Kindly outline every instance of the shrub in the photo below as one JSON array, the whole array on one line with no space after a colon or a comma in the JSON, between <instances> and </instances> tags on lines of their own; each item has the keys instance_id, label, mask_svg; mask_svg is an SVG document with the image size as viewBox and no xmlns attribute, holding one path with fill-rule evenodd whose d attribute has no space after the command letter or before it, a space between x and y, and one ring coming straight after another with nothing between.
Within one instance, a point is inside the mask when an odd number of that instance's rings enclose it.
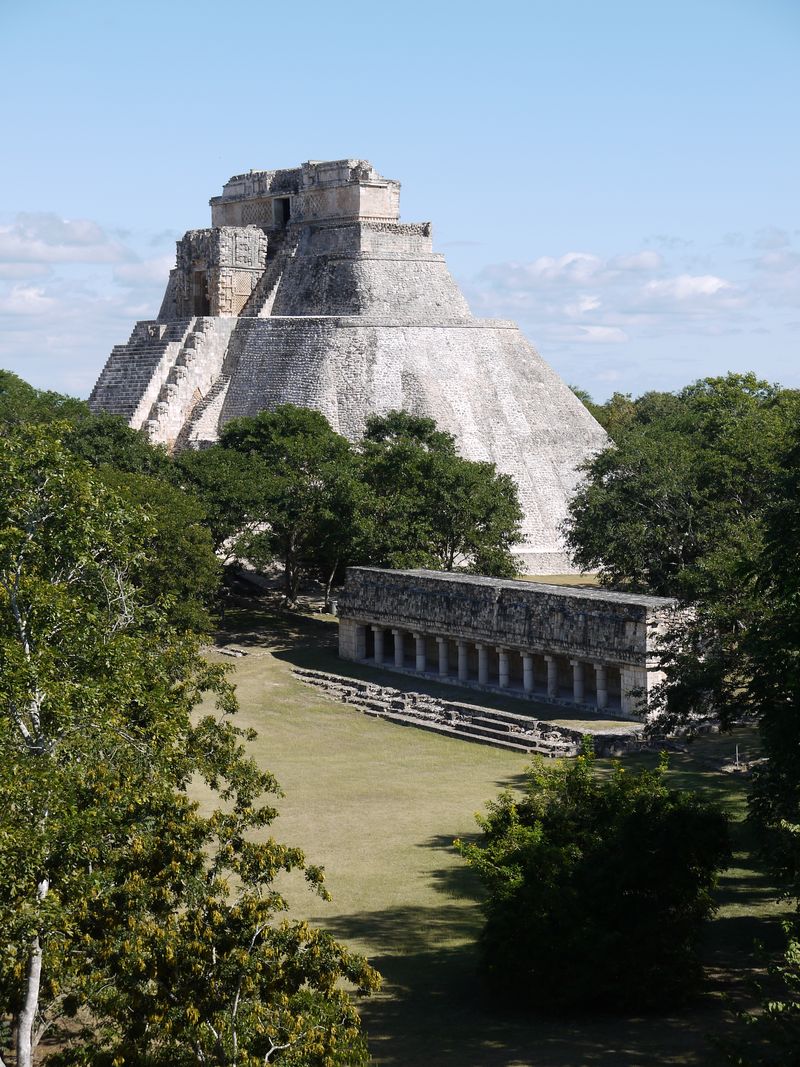
<instances>
[{"instance_id":1,"label":"shrub","mask_svg":"<svg viewBox=\"0 0 800 1067\"><path fill-rule=\"evenodd\" d=\"M666 760L655 769L632 774L618 763L605 779L596 772L590 750L573 762L548 765L539 759L532 767L524 797L520 801L504 792L479 821L484 836L477 844L458 844L468 863L478 872L488 893L483 903L486 920L480 943L482 970L491 995L504 1002L536 1011L583 1007L628 1011L678 1004L697 990L703 975L698 950L704 922L716 910L712 894L718 871L729 855L727 816L688 793L671 790L665 784Z\"/></svg>"}]
</instances>

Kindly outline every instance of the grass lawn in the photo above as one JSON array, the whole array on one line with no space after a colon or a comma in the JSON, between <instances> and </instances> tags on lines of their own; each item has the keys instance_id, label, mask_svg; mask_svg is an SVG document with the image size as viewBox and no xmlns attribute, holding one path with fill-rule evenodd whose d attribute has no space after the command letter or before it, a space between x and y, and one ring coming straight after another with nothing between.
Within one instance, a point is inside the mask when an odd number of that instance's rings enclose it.
<instances>
[{"instance_id":1,"label":"grass lawn","mask_svg":"<svg viewBox=\"0 0 800 1067\"><path fill-rule=\"evenodd\" d=\"M277 838L304 848L309 859L324 864L332 901L327 903L309 894L300 878L285 880L293 915L316 921L368 957L384 976L384 991L361 1006L375 1064L471 1067L585 1065L704 1064L713 1062L704 1036L725 1025L724 994L740 999L755 937L777 946L782 905L751 859L745 829L737 827L735 867L725 874L720 889L721 908L711 927L707 952L710 992L689 1014L663 1017L538 1020L498 1017L485 1010L475 976L474 942L481 925L473 878L451 846L453 838L475 832L474 813L502 788L515 788L522 780L528 757L389 724L328 699L290 675L291 663L328 659L335 626L328 617L273 612L254 601L228 610L226 640L251 652L231 666L241 705L240 722L259 731L251 750L260 764L275 773L286 795L278 803L280 816L272 828ZM689 756L674 757L674 782L719 797L738 818L743 814L745 779L701 769ZM655 758L647 755L629 758L631 763ZM386 674L386 683L394 686L397 676ZM705 739L706 756L716 742Z\"/></svg>"}]
</instances>

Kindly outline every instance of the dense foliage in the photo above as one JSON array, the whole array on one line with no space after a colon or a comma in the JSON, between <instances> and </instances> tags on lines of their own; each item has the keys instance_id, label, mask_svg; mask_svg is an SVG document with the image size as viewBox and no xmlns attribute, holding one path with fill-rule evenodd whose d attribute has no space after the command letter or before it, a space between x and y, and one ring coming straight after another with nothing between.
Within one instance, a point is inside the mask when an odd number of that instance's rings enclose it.
<instances>
[{"instance_id":1,"label":"dense foliage","mask_svg":"<svg viewBox=\"0 0 800 1067\"><path fill-rule=\"evenodd\" d=\"M758 724L766 760L754 772L749 815L755 825L762 854L787 894L800 903L800 393L759 382L752 374L701 381L677 394L648 394L635 401L618 394L606 405L591 405L615 441L587 467L587 480L572 509L567 535L579 559L599 561L603 580L679 596L693 608L689 630L669 635L661 654L668 678L659 695L660 723L685 723L692 715L709 714L726 724L741 718ZM796 1062L800 1039L798 939L796 926L789 929L785 957L773 969L784 990L774 988L731 1053L731 1063L773 1065Z\"/></svg>"},{"instance_id":2,"label":"dense foliage","mask_svg":"<svg viewBox=\"0 0 800 1067\"><path fill-rule=\"evenodd\" d=\"M516 484L509 475L498 474L493 464L468 461L457 455L454 436L437 429L434 420L398 411L368 418L362 448L362 477L368 492L369 528L364 547L370 562L392 567L428 566L434 569L453 570L460 566L473 572L507 577L517 574L511 548L520 537L519 528L522 517Z\"/></svg>"},{"instance_id":3,"label":"dense foliage","mask_svg":"<svg viewBox=\"0 0 800 1067\"><path fill-rule=\"evenodd\" d=\"M732 375L702 380L676 394L649 394L629 403L628 418L611 423L613 444L586 464L584 483L572 502L566 528L567 541L578 564L588 569L598 568L601 582L694 600L725 595L735 581L734 568L758 555L765 512L780 493L777 480L784 465L787 442L800 417L800 392L780 389L749 375Z\"/></svg>"},{"instance_id":4,"label":"dense foliage","mask_svg":"<svg viewBox=\"0 0 800 1067\"><path fill-rule=\"evenodd\" d=\"M146 474L106 477L108 468L95 472L65 447L68 425L11 428L0 441L0 1014L11 1017L18 1067L30 1067L38 1041L65 1018L91 1018L92 1026L73 1040L61 1059L88 1064L211 1065L365 1063L366 1054L355 1009L342 985L343 979L366 991L376 986L376 974L324 933L280 917L287 905L273 883L279 872L302 870L310 886L324 893L321 870L306 865L301 851L276 843L267 833L276 811L264 798L278 791L275 781L246 758L243 733L231 722L236 702L221 670L201 657L193 634L175 624L172 600L158 595L163 563L158 540L166 517L152 514ZM203 783L220 805L205 815L187 797L189 782ZM206 715L192 714L204 693L209 701ZM166 512L178 501L160 497Z\"/></svg>"},{"instance_id":5,"label":"dense foliage","mask_svg":"<svg viewBox=\"0 0 800 1067\"><path fill-rule=\"evenodd\" d=\"M369 419L363 441L355 446L333 430L321 413L284 404L274 411L232 421L224 428L219 446L177 458L181 482L200 497L209 516L217 545L225 544L231 557L244 558L262 568L277 560L283 567L286 596L293 600L304 577L321 579L327 595L348 564L457 569L503 576L517 573L511 548L518 540L521 515L515 482L489 464L467 461L457 454L453 436L438 430L432 420L397 411Z\"/></svg>"},{"instance_id":6,"label":"dense foliage","mask_svg":"<svg viewBox=\"0 0 800 1067\"><path fill-rule=\"evenodd\" d=\"M698 952L704 923L715 909L712 894L718 870L728 856L727 817L691 795L666 788L664 763L656 770L632 774L618 764L607 779L596 773L588 753L569 764L535 762L521 800L504 792L479 821L483 834L479 843L461 845L464 856L480 877L487 893L483 906L486 919L480 942L482 969L488 989L496 1000L532 1011L595 1008L623 1012L661 1008L681 1003L697 991L702 976Z\"/></svg>"}]
</instances>

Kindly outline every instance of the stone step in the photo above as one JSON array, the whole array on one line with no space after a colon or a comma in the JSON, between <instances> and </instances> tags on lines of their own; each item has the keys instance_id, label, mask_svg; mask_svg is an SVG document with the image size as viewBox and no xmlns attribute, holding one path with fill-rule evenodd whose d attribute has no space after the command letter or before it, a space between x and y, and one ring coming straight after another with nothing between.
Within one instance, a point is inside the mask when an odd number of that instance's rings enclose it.
<instances>
[{"instance_id":1,"label":"stone step","mask_svg":"<svg viewBox=\"0 0 800 1067\"><path fill-rule=\"evenodd\" d=\"M405 715L386 711L379 712L365 709L365 714L386 720L402 726L411 726L444 736L452 737L457 739L528 754L539 751L538 746L533 743L512 742L501 738L496 738L466 732L462 727L456 727L441 723L412 719ZM542 755L550 755L549 751L541 751Z\"/></svg>"},{"instance_id":2,"label":"stone step","mask_svg":"<svg viewBox=\"0 0 800 1067\"><path fill-rule=\"evenodd\" d=\"M552 757L571 757L579 754L582 748L584 731L519 714L486 707L443 700L422 693L406 692L371 682L304 668L294 668L293 673L331 698L348 704L368 714L384 717L397 716L404 724L432 728L463 739L481 739L484 744L521 745L524 750ZM645 744L636 734L594 733L595 747L598 755L617 756L629 750L640 750Z\"/></svg>"},{"instance_id":3,"label":"stone step","mask_svg":"<svg viewBox=\"0 0 800 1067\"><path fill-rule=\"evenodd\" d=\"M551 756L575 755L579 746L572 740L561 736L545 737L540 733L538 720L527 719L527 729L523 730L516 722L501 723L493 719L465 713L460 709L423 694L403 694L396 690L357 680L350 680L296 667L294 673L310 684L321 687L326 695L354 707L371 716L461 739L502 748Z\"/></svg>"}]
</instances>

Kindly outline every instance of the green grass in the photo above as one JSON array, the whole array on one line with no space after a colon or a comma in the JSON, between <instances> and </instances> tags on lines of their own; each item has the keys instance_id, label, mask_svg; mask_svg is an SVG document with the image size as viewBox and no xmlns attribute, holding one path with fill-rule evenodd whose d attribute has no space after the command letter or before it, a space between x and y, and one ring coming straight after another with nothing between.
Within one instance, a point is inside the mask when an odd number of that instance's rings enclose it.
<instances>
[{"instance_id":1,"label":"green grass","mask_svg":"<svg viewBox=\"0 0 800 1067\"><path fill-rule=\"evenodd\" d=\"M327 699L290 675L291 664L331 655L332 625L327 617L291 613L275 614L250 602L227 612L228 641L252 652L231 667L241 706L240 722L260 732L251 749L258 762L275 773L285 793L273 831L277 838L303 847L310 860L324 864L332 902L326 903L308 893L300 878L285 880L293 916L311 918L366 955L385 977L383 993L362 1003L362 1011L375 1064L456 1067L561 1067L583 1065L703 1064L712 1062L704 1036L725 1024L724 994L743 997L743 980L753 963L752 944L756 936L776 947L783 908L751 858L746 831L737 824L735 865L721 880L719 913L711 926L707 951L710 992L687 1014L653 1018L534 1020L494 1016L484 1006L475 976L475 940L481 925L474 880L452 847L452 839L475 833L474 814L502 788L517 788L522 781L528 757L389 724ZM744 812L746 779L701 769L691 756L677 755L670 773L675 783L716 797L739 819ZM704 756L713 754L715 744L731 744L725 739L703 738ZM631 765L656 759L647 755L631 757Z\"/></svg>"}]
</instances>

